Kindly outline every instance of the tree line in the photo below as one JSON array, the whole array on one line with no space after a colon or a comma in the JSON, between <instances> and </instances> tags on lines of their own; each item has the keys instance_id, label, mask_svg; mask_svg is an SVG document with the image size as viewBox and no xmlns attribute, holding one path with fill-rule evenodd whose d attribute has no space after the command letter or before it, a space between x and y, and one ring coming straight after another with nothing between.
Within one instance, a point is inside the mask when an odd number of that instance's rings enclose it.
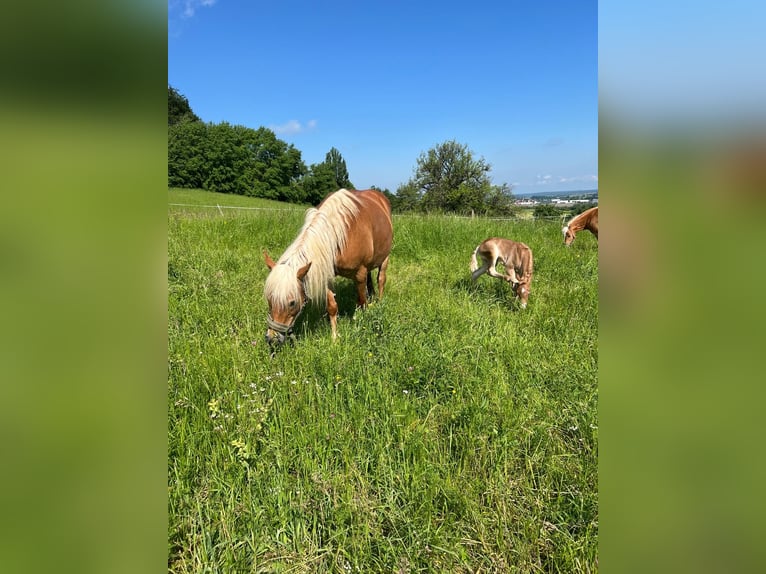
<instances>
[{"instance_id":1,"label":"tree line","mask_svg":"<svg viewBox=\"0 0 766 574\"><path fill-rule=\"evenodd\" d=\"M346 163L339 151L334 147L329 150L323 162L306 166L297 148L277 138L273 131L263 127L255 129L223 122L218 124L203 122L193 111L186 97L169 84L168 89L168 185L172 187L193 188L272 199L293 203L317 205L326 195L340 188L356 189L350 180ZM493 185L490 176L491 166L482 158L476 158L467 145L448 140L424 152L417 158L413 176L393 193L386 189L381 189L388 197L395 212L436 212L491 215L508 215L515 211L511 188L507 184Z\"/></svg>"}]
</instances>

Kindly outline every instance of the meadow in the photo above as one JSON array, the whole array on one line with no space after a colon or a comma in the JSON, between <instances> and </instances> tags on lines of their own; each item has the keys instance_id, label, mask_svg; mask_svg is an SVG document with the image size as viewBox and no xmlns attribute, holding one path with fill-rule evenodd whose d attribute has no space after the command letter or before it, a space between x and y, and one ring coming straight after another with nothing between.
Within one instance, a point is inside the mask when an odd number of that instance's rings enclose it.
<instances>
[{"instance_id":1,"label":"meadow","mask_svg":"<svg viewBox=\"0 0 766 574\"><path fill-rule=\"evenodd\" d=\"M329 321L321 311L307 306L296 328L297 343L270 357L264 338L267 307L262 291L267 272L262 250L276 259L298 234L306 208L203 192L169 190L169 203L263 207L243 211L169 205L168 230L168 566L169 572L593 572L598 571L598 248L596 238L583 231L569 250L562 245L559 221L469 219L435 215L394 217L394 239L385 297L355 311L355 291L349 280L335 279L340 311L337 341L331 339ZM485 275L472 284L468 264L473 248L489 235L525 241L534 252L535 273L528 309L519 310L508 285Z\"/></svg>"}]
</instances>

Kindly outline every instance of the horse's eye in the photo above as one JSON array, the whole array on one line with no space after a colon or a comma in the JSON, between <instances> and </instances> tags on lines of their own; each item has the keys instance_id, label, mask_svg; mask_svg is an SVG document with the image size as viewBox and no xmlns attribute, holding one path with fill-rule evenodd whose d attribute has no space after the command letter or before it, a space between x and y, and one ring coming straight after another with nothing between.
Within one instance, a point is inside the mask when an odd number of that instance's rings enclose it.
<instances>
[{"instance_id":1,"label":"horse's eye","mask_svg":"<svg viewBox=\"0 0 766 574\"><path fill-rule=\"evenodd\" d=\"M295 300L291 300L289 303L289 306L292 308L294 308L296 304L296 302Z\"/></svg>"}]
</instances>

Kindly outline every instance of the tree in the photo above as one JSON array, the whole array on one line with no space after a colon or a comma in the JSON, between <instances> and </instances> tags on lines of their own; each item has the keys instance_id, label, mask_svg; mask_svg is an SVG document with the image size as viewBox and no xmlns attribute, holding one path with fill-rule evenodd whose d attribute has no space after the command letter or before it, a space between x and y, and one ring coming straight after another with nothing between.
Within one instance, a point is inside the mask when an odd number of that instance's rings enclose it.
<instances>
[{"instance_id":1,"label":"tree","mask_svg":"<svg viewBox=\"0 0 766 574\"><path fill-rule=\"evenodd\" d=\"M326 155L324 164L325 163L329 165L334 176L334 178L337 188L355 189L353 185L350 181L346 163L340 153L336 148L332 147L330 151Z\"/></svg>"},{"instance_id":2,"label":"tree","mask_svg":"<svg viewBox=\"0 0 766 574\"><path fill-rule=\"evenodd\" d=\"M418 190L414 182L411 181L400 186L391 202L392 206L392 210L398 213L404 213L414 211L419 207L421 198Z\"/></svg>"},{"instance_id":3,"label":"tree","mask_svg":"<svg viewBox=\"0 0 766 574\"><path fill-rule=\"evenodd\" d=\"M337 191L338 186L335 180L334 170L330 164L323 162L318 164L314 164L310 166L308 174L303 179L303 187L305 200L313 205L317 205L331 192Z\"/></svg>"},{"instance_id":4,"label":"tree","mask_svg":"<svg viewBox=\"0 0 766 574\"><path fill-rule=\"evenodd\" d=\"M562 213L562 211L553 205L549 203L543 203L536 205L533 212L533 216L536 218L541 217L547 217L560 216Z\"/></svg>"},{"instance_id":5,"label":"tree","mask_svg":"<svg viewBox=\"0 0 766 574\"><path fill-rule=\"evenodd\" d=\"M208 149L208 124L186 118L168 127L168 185L172 187L193 188L203 188L208 168L207 161Z\"/></svg>"},{"instance_id":6,"label":"tree","mask_svg":"<svg viewBox=\"0 0 766 574\"><path fill-rule=\"evenodd\" d=\"M350 182L345 161L338 150L333 147L326 155L324 162L311 165L306 176L303 180L303 188L306 200L313 205L316 205L330 193L342 188L355 189L354 185Z\"/></svg>"},{"instance_id":7,"label":"tree","mask_svg":"<svg viewBox=\"0 0 766 574\"><path fill-rule=\"evenodd\" d=\"M299 182L307 171L299 150L276 137L272 131L262 127L257 130L224 122L219 124L195 122L187 117L169 127L168 144L168 182L172 187L201 188L213 191L246 195L300 203L305 202L305 194Z\"/></svg>"},{"instance_id":8,"label":"tree","mask_svg":"<svg viewBox=\"0 0 766 574\"><path fill-rule=\"evenodd\" d=\"M514 204L511 186L505 184L492 186L488 195L485 199L486 215L498 215L507 216L512 215L518 212L518 208Z\"/></svg>"},{"instance_id":9,"label":"tree","mask_svg":"<svg viewBox=\"0 0 766 574\"><path fill-rule=\"evenodd\" d=\"M492 167L481 158L474 159L473 154L468 147L453 140L445 142L421 154L418 158L414 177L402 189L411 199L413 188L421 198L420 207L426 211L431 210L466 213L484 210L485 202L492 188L488 173Z\"/></svg>"},{"instance_id":10,"label":"tree","mask_svg":"<svg viewBox=\"0 0 766 574\"><path fill-rule=\"evenodd\" d=\"M174 125L184 120L198 122L202 120L193 112L187 99L175 88L168 85L168 126Z\"/></svg>"}]
</instances>

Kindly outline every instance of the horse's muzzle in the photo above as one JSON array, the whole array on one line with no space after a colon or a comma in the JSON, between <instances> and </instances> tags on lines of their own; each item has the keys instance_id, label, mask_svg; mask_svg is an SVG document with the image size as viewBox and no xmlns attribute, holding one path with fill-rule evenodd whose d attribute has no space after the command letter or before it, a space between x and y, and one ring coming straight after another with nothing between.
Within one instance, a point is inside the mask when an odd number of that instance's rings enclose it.
<instances>
[{"instance_id":1,"label":"horse's muzzle","mask_svg":"<svg viewBox=\"0 0 766 574\"><path fill-rule=\"evenodd\" d=\"M284 343L286 339L286 335L285 334L273 331L268 328L265 334L265 339L266 343L270 346L276 345L280 345Z\"/></svg>"},{"instance_id":2,"label":"horse's muzzle","mask_svg":"<svg viewBox=\"0 0 766 574\"><path fill-rule=\"evenodd\" d=\"M267 323L268 327L265 334L266 343L272 348L272 352L278 347L284 344L288 338L293 344L295 341L295 336L293 330L293 325L288 325L275 321L269 315L267 318Z\"/></svg>"}]
</instances>

